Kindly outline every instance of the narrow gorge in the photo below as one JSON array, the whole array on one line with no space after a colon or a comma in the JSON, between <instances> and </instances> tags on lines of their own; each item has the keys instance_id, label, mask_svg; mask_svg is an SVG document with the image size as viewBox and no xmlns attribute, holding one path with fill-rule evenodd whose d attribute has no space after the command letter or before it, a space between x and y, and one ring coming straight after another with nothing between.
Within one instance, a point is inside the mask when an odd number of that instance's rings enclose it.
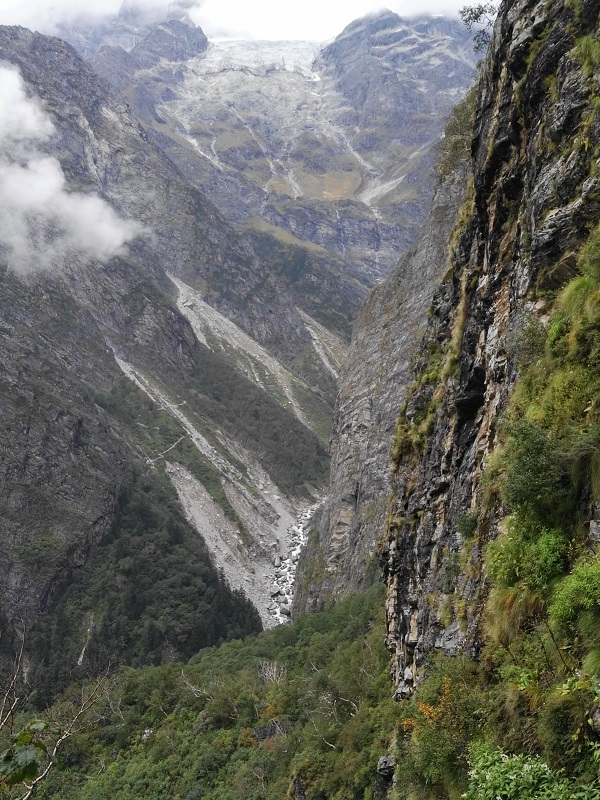
<instances>
[{"instance_id":1,"label":"narrow gorge","mask_svg":"<svg viewBox=\"0 0 600 800\"><path fill-rule=\"evenodd\" d=\"M162 5L126 0L114 15L69 17L50 36L17 26L0 26L0 635L0 798L70 800L435 800L599 800L600 791L600 12L597 0L509 0L464 8L460 15L489 41L478 65L470 31L458 18L379 11L350 23L330 42L212 39L196 23L199 5L191 0Z\"/></svg>"}]
</instances>

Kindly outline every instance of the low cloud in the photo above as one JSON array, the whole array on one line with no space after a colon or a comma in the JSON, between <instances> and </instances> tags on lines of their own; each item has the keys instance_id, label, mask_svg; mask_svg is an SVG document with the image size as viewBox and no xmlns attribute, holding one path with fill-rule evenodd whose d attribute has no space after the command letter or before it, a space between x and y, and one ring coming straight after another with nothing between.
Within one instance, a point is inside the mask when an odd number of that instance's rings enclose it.
<instances>
[{"instance_id":1,"label":"low cloud","mask_svg":"<svg viewBox=\"0 0 600 800\"><path fill-rule=\"evenodd\" d=\"M96 195L70 192L59 160L40 151L42 144L54 134L54 125L37 97L28 96L24 82L18 70L12 66L0 64L0 251L11 267L20 272L59 266L72 257L106 260L123 252L125 244L140 234L143 229L138 223L122 219L106 202Z\"/></svg>"},{"instance_id":2,"label":"low cloud","mask_svg":"<svg viewBox=\"0 0 600 800\"><path fill-rule=\"evenodd\" d=\"M0 24L20 24L47 33L60 33L60 25L74 23L81 25L114 15L121 9L124 18L132 17L136 8L138 22L154 23L164 18L170 8L171 14L186 13L202 28L209 38L225 36L261 39L306 39L320 41L335 37L349 23L355 19L386 7L404 17L410 17L423 14L444 14L456 17L459 10L468 0L350 0L333 0L327 4L319 0L306 0L284 3L279 0L255 0L251 3L246 0L124 0L105 0L100 4L90 6L89 0L1 0Z\"/></svg>"}]
</instances>

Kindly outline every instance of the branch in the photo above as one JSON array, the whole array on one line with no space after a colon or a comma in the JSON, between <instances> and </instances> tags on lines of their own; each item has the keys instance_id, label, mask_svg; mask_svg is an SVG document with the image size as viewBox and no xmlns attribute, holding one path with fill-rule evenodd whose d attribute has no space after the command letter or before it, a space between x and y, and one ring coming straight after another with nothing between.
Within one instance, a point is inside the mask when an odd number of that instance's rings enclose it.
<instances>
[{"instance_id":1,"label":"branch","mask_svg":"<svg viewBox=\"0 0 600 800\"><path fill-rule=\"evenodd\" d=\"M72 717L58 738L49 754L49 762L41 773L30 783L25 783L26 793L17 800L29 800L36 787L45 779L57 762L56 756L63 743L69 738L83 730L89 726L85 725L78 727L78 723L81 719L98 701L104 693L109 672L108 671L97 681L89 695L85 696L85 691L82 687L81 701L76 712Z\"/></svg>"},{"instance_id":2,"label":"branch","mask_svg":"<svg viewBox=\"0 0 600 800\"><path fill-rule=\"evenodd\" d=\"M14 695L14 689L19 675L24 649L25 636L23 635L21 639L21 644L16 659L10 682L4 693L2 700L2 704L0 708L0 731L8 722L13 719L14 712L21 698ZM7 703L10 703L10 708L6 711Z\"/></svg>"}]
</instances>

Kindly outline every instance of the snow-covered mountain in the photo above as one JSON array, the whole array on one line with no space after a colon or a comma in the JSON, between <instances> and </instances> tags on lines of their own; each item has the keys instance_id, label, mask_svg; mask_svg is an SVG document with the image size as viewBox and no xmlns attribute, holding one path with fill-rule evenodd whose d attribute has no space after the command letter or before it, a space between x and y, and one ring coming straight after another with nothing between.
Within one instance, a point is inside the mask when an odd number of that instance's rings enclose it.
<instances>
[{"instance_id":1,"label":"snow-covered mountain","mask_svg":"<svg viewBox=\"0 0 600 800\"><path fill-rule=\"evenodd\" d=\"M119 47L102 45L90 59L95 69L124 91L150 136L240 230L255 245L274 261L274 267L286 273L291 254L281 254L282 246L291 246L308 280L290 287L297 305L313 293L309 312L320 318L317 296L327 295L329 307L342 305L353 318L369 289L387 275L411 243L430 201L432 189L432 150L441 133L446 116L474 79L474 63L468 33L459 23L439 16L406 20L386 10L350 24L333 42L213 41L193 58L181 58L171 29L164 47L168 56L151 66L139 56L147 45L141 41L128 52ZM163 22L147 36L166 35ZM187 41L191 25L179 23Z\"/></svg>"}]
</instances>

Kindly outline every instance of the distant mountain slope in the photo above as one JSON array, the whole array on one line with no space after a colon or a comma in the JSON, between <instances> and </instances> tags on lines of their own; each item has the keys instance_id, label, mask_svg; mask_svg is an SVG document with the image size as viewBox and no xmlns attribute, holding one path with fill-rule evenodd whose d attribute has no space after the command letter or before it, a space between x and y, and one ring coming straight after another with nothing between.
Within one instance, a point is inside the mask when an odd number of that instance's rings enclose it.
<instances>
[{"instance_id":1,"label":"distant mountain slope","mask_svg":"<svg viewBox=\"0 0 600 800\"><path fill-rule=\"evenodd\" d=\"M138 55L163 28L157 27L135 46L116 46L116 33L124 23L115 17L111 34L87 39L84 49L95 69L124 92L147 134L247 237L275 254L283 237L292 235L303 283L290 276L289 259L274 256L273 267L288 284L297 304L343 336L370 288L388 274L412 242L432 196L431 149L441 135L445 117L474 79L474 65L468 33L459 23L441 18L405 20L388 11L352 23L334 42L324 47L315 42L213 42L195 58L182 59L176 46L161 61L149 66ZM324 308L314 305L319 294L332 306L343 306L347 320L327 318ZM182 48L192 30L181 22ZM313 245L320 247L317 264ZM73 31L67 33L77 45ZM91 42L97 49L90 56Z\"/></svg>"},{"instance_id":2,"label":"distant mountain slope","mask_svg":"<svg viewBox=\"0 0 600 800\"><path fill-rule=\"evenodd\" d=\"M321 391L293 372L296 356L320 365L324 386L334 385L330 363L316 334L316 324L295 309L278 281L210 204L142 133L119 94L96 76L65 42L17 28L0 28L0 60L12 83L22 80L23 131L6 116L0 134L0 167L4 181L0 195L1 365L0 497L4 506L0 521L2 558L1 615L14 631L26 627L29 678L56 687L78 663L92 668L104 659L140 662L188 656L200 647L260 628L259 614L241 596L234 595L219 576L222 536L233 538L239 563L232 589L247 588L265 626L275 622L280 608L272 601L275 561L290 558L296 535L290 530L299 506L308 505L326 477L327 457L324 446L329 409ZM208 310L204 344L176 304L183 292ZM192 526L197 517L182 499L181 475L205 510L202 525ZM115 227L127 246L107 245ZM38 125L26 138L27 113ZM292 363L291 370L276 360L273 351ZM5 189L17 174L13 196ZM239 323L224 319L219 308Z\"/></svg>"}]
</instances>

